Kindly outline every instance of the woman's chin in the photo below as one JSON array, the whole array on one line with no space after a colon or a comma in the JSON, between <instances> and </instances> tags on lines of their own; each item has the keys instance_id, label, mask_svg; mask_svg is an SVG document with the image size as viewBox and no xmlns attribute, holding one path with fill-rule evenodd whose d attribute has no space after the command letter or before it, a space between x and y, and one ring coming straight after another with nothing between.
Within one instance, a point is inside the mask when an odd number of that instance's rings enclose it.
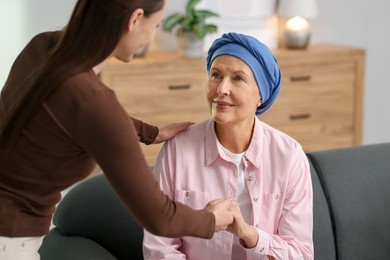
<instances>
[{"instance_id":1,"label":"woman's chin","mask_svg":"<svg viewBox=\"0 0 390 260\"><path fill-rule=\"evenodd\" d=\"M229 122L229 115L225 113L224 113L216 112L218 113L213 113L212 116L213 120L217 123L220 124L224 124L228 122Z\"/></svg>"},{"instance_id":2,"label":"woman's chin","mask_svg":"<svg viewBox=\"0 0 390 260\"><path fill-rule=\"evenodd\" d=\"M134 57L134 54L132 54L132 55L126 58L123 62L127 63L131 61Z\"/></svg>"},{"instance_id":3,"label":"woman's chin","mask_svg":"<svg viewBox=\"0 0 390 260\"><path fill-rule=\"evenodd\" d=\"M134 55L135 54L132 54L126 57L119 57L115 56L116 59L122 62L127 63L128 63L133 59Z\"/></svg>"}]
</instances>

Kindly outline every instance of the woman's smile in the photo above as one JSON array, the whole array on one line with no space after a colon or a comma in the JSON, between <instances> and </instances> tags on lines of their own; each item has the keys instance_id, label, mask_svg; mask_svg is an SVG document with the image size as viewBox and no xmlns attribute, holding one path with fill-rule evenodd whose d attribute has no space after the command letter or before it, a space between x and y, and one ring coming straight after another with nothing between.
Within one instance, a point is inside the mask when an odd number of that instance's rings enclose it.
<instances>
[{"instance_id":1,"label":"woman's smile","mask_svg":"<svg viewBox=\"0 0 390 260\"><path fill-rule=\"evenodd\" d=\"M234 105L227 102L221 101L213 101L213 104L214 102L216 108L221 109L227 109L234 106Z\"/></svg>"}]
</instances>

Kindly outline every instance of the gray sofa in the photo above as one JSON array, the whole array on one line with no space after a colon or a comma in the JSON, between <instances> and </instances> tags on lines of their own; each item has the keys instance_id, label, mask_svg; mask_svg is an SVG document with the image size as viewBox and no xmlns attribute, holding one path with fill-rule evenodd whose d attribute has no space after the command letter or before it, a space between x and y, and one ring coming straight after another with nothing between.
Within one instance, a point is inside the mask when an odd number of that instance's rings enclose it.
<instances>
[{"instance_id":1,"label":"gray sofa","mask_svg":"<svg viewBox=\"0 0 390 260\"><path fill-rule=\"evenodd\" d=\"M310 161L314 195L314 243L316 260L353 260L390 259L390 143L352 147L309 153L307 155ZM76 186L67 194L59 205L54 218L55 227L45 238L40 252L42 260L83 259L142 259L142 230L133 219L111 188L103 174L89 179Z\"/></svg>"}]
</instances>

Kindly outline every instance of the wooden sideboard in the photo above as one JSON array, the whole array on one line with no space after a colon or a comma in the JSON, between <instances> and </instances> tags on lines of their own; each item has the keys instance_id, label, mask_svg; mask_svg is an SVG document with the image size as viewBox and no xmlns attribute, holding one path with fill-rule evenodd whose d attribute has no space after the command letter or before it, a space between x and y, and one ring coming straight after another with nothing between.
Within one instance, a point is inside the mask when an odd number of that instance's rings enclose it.
<instances>
[{"instance_id":1,"label":"wooden sideboard","mask_svg":"<svg viewBox=\"0 0 390 260\"><path fill-rule=\"evenodd\" d=\"M293 50L277 49L273 51L278 60L282 75L282 85L280 94L275 103L260 119L274 127L288 134L301 143L305 151L319 150L345 146L357 145L361 143L362 135L363 83L365 54L364 50L333 45L315 45L306 50ZM198 122L210 117L205 95L205 88L207 77L204 59L186 59L175 53L147 53L145 57L137 58L126 64L113 60L106 65L100 76L103 82L113 89L129 114L148 123L160 126L178 121L191 121ZM162 145L142 145L148 164L153 164Z\"/></svg>"}]
</instances>

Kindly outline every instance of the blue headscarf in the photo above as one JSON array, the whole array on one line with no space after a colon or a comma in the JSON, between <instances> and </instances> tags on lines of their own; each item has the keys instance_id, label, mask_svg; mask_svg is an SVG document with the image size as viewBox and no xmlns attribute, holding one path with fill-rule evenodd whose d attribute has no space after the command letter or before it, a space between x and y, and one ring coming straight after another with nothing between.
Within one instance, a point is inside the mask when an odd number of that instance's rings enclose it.
<instances>
[{"instance_id":1,"label":"blue headscarf","mask_svg":"<svg viewBox=\"0 0 390 260\"><path fill-rule=\"evenodd\" d=\"M210 74L210 68L212 63L215 58L221 55L230 55L238 58L242 60L251 68L257 83L262 99L262 104L257 108L256 115L259 115L265 112L274 102L280 90L281 80L281 73L276 59L271 52L268 47L253 37L236 33L228 33L222 35L222 37L215 40L209 50L206 60L208 74Z\"/></svg>"}]
</instances>

